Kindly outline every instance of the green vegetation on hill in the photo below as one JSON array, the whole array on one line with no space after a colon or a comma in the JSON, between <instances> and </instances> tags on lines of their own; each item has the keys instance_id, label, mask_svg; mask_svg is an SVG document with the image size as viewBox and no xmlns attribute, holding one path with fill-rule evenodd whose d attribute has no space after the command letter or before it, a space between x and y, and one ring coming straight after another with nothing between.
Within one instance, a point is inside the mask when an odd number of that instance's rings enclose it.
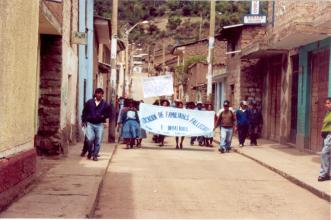
<instances>
[{"instance_id":1,"label":"green vegetation on hill","mask_svg":"<svg viewBox=\"0 0 331 220\"><path fill-rule=\"evenodd\" d=\"M141 25L134 29L130 34L130 41L146 45L158 44L157 41L166 40L172 43L182 43L207 37L209 32L209 25L210 1L193 1L167 0L119 0L119 25L120 35L127 29L139 21L147 20L151 23L146 27ZM233 2L221 1L216 3L216 33L220 30L222 26L240 23L243 15L248 14L250 3L246 1L242 2L235 1ZM111 18L111 14L112 0L95 0L95 14L101 16ZM262 13L266 15L267 7L267 2L261 2L262 8Z\"/></svg>"}]
</instances>

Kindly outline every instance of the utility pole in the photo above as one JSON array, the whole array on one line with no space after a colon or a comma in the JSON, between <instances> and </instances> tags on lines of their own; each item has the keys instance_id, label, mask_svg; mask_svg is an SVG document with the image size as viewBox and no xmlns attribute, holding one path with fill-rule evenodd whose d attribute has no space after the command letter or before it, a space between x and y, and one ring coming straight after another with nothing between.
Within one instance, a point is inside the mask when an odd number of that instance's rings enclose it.
<instances>
[{"instance_id":1,"label":"utility pole","mask_svg":"<svg viewBox=\"0 0 331 220\"><path fill-rule=\"evenodd\" d=\"M117 28L118 24L117 20L118 16L118 0L113 0L112 11L112 29L111 50L111 71L110 88L111 104L110 102L111 108L111 116L109 122L109 127L108 142L112 143L116 142L115 141L116 128L115 130L116 123L116 110L117 112L116 100L117 90L116 92L117 84L116 86L117 78L117 69L116 65L117 51Z\"/></svg>"},{"instance_id":2,"label":"utility pole","mask_svg":"<svg viewBox=\"0 0 331 220\"><path fill-rule=\"evenodd\" d=\"M212 103L212 86L213 66L214 49L215 41L215 37L214 39L215 31L215 4L216 6L215 0L211 0L210 3L210 27L209 42L208 59L207 57L208 64L207 83L207 93L208 101Z\"/></svg>"},{"instance_id":3,"label":"utility pole","mask_svg":"<svg viewBox=\"0 0 331 220\"><path fill-rule=\"evenodd\" d=\"M166 70L165 59L165 43L163 39L162 44L162 57L163 55L162 70L163 71L162 75L165 75Z\"/></svg>"},{"instance_id":4,"label":"utility pole","mask_svg":"<svg viewBox=\"0 0 331 220\"><path fill-rule=\"evenodd\" d=\"M123 87L122 96L125 97L126 85L127 84L126 81L126 74L129 79L129 74L128 76L129 70L129 37L127 34L125 37L125 48L126 46L125 51L125 70L123 82Z\"/></svg>"}]
</instances>

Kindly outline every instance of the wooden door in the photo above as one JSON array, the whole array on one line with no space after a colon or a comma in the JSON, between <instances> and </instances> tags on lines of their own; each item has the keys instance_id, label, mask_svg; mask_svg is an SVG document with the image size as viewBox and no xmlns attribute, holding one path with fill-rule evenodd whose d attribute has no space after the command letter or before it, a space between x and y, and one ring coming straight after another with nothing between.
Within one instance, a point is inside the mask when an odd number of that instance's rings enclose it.
<instances>
[{"instance_id":1,"label":"wooden door","mask_svg":"<svg viewBox=\"0 0 331 220\"><path fill-rule=\"evenodd\" d=\"M310 123L310 150L316 152L321 150L322 144L322 139L320 135L320 131L322 126L322 122L326 112L324 105L324 101L328 94L328 87L329 63L330 53L329 49L324 49L310 55L311 79L311 100Z\"/></svg>"},{"instance_id":2,"label":"wooden door","mask_svg":"<svg viewBox=\"0 0 331 220\"><path fill-rule=\"evenodd\" d=\"M270 129L269 133L270 135L270 139L277 141L279 140L280 132L280 117L281 95L281 79L282 77L281 62L279 62L275 59L273 63L271 64L270 75L269 87L270 95L270 106L269 110L270 120L264 123L270 123ZM281 59L278 60L281 61Z\"/></svg>"},{"instance_id":3,"label":"wooden door","mask_svg":"<svg viewBox=\"0 0 331 220\"><path fill-rule=\"evenodd\" d=\"M295 143L296 143L297 127L297 115L298 107L297 109L298 101L298 82L299 62L299 56L297 55L295 55L291 57L292 65L292 77L291 96L291 106L290 104L291 110L291 123L290 138L290 142Z\"/></svg>"}]
</instances>

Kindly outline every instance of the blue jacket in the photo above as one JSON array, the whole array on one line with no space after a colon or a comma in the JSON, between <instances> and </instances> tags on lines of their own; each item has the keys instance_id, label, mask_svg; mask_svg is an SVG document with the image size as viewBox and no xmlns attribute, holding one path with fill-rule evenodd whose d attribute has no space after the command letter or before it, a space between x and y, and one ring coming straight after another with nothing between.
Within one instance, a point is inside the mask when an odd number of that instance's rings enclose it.
<instances>
[{"instance_id":1,"label":"blue jacket","mask_svg":"<svg viewBox=\"0 0 331 220\"><path fill-rule=\"evenodd\" d=\"M85 103L82 115L82 122L84 123L89 122L95 124L104 123L106 119L110 117L110 109L107 103L103 100L101 100L100 104L97 106L96 106L94 97Z\"/></svg>"},{"instance_id":2,"label":"blue jacket","mask_svg":"<svg viewBox=\"0 0 331 220\"><path fill-rule=\"evenodd\" d=\"M237 125L249 125L249 112L248 108L244 113L242 110L238 109L236 112Z\"/></svg>"}]
</instances>

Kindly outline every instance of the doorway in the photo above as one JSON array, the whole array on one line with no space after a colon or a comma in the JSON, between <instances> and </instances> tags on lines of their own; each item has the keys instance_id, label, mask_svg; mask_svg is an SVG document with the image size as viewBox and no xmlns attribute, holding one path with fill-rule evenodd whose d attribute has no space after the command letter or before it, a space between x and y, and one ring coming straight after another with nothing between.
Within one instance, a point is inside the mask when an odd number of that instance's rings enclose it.
<instances>
[{"instance_id":1,"label":"doorway","mask_svg":"<svg viewBox=\"0 0 331 220\"><path fill-rule=\"evenodd\" d=\"M329 48L323 49L313 53L309 54L309 59L311 78L311 100L310 105L311 103L310 114L310 143L309 150L316 152L320 151L322 146L322 139L320 135L320 131L322 126L322 122L325 115L326 111L324 107L324 101L328 96L328 83L330 52Z\"/></svg>"},{"instance_id":2,"label":"doorway","mask_svg":"<svg viewBox=\"0 0 331 220\"><path fill-rule=\"evenodd\" d=\"M299 62L299 56L297 55L295 55L291 57L292 67L292 78L291 97L291 121L290 138L290 142L292 143L296 143L297 127L297 115L298 107L297 109L298 103L298 82Z\"/></svg>"}]
</instances>

